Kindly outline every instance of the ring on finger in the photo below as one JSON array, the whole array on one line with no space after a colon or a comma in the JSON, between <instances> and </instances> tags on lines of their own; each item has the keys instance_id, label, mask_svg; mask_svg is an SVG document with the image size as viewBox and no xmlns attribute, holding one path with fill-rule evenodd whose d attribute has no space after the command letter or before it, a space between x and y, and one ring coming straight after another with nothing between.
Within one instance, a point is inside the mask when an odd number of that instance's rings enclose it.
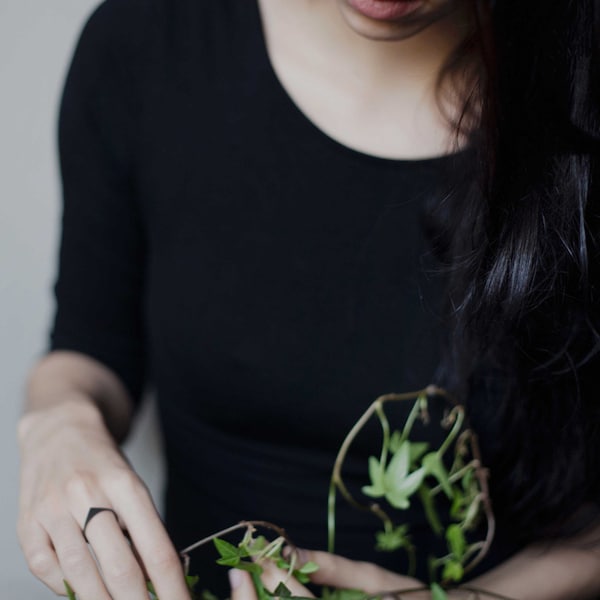
<instances>
[{"instance_id":1,"label":"ring on finger","mask_svg":"<svg viewBox=\"0 0 600 600\"><path fill-rule=\"evenodd\" d=\"M118 516L116 512L112 508L106 507L90 507L86 516L82 530L83 536L86 543L90 543L86 535L86 530L91 520L97 515L102 512L108 511L112 513L117 521L118 523Z\"/></svg>"}]
</instances>

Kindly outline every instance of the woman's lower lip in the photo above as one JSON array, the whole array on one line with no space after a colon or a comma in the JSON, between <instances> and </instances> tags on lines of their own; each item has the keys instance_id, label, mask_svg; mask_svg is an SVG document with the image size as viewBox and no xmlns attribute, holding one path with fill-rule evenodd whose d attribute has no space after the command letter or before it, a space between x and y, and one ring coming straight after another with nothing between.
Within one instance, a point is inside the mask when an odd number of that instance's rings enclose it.
<instances>
[{"instance_id":1,"label":"woman's lower lip","mask_svg":"<svg viewBox=\"0 0 600 600\"><path fill-rule=\"evenodd\" d=\"M423 0L348 0L351 7L358 12L369 18L376 20L391 20L401 18L414 12L423 4Z\"/></svg>"}]
</instances>

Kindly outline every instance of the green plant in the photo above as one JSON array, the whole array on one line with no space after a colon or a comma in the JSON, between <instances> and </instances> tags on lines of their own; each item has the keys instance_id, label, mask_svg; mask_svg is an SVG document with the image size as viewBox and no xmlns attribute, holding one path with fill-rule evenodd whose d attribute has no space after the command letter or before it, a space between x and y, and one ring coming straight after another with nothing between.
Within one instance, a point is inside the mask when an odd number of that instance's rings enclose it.
<instances>
[{"instance_id":1,"label":"green plant","mask_svg":"<svg viewBox=\"0 0 600 600\"><path fill-rule=\"evenodd\" d=\"M429 589L432 600L447 600L446 590L455 586L483 559L494 537L495 523L488 492L487 470L483 467L475 433L468 427L464 407L453 403L445 391L431 385L425 389L413 393L384 395L375 400L356 423L343 441L333 467L328 500L328 550L335 551L336 503L338 493L354 507L371 513L381 521L383 529L376 533L376 547L383 551L404 551L408 554L410 575L415 569L415 549L411 538L410 525L402 521L401 516L414 500L420 501L432 531L445 540L447 551L443 556L429 558L431 587L421 587L396 593L397 600ZM198 578L189 576L189 552L212 541L219 555L217 565L249 571L259 600L282 598L295 600L287 584L292 577L303 583L308 582L310 574L319 568L313 563L299 565L295 548L283 529L274 524L262 521L244 521L203 539L181 551L187 581L193 600L219 600L208 592L195 592ZM356 437L373 417L378 419L382 429L382 444L379 456L370 457L368 467L369 484L362 487L362 493L370 500L361 502L350 493L342 477L343 465ZM445 433L439 447L431 448L428 443L411 438L416 423L430 426L430 402L444 401L447 408L439 425ZM401 429L392 429L384 408L391 403L414 402ZM266 589L261 579L264 561L271 561L287 573L275 590ZM321 600L378 600L379 596L370 596L358 590L339 590L323 589ZM481 597L504 598L498 595L461 585L474 600ZM472 540L470 535L484 519L486 524L486 534L483 540ZM223 538L244 529L243 538L235 545ZM261 535L256 535L257 528L264 528L277 535L271 542ZM449 507L448 515L440 516L439 497L446 497L445 505ZM74 593L65 581L68 599L77 600ZM150 600L157 600L152 584L148 582Z\"/></svg>"},{"instance_id":2,"label":"green plant","mask_svg":"<svg viewBox=\"0 0 600 600\"><path fill-rule=\"evenodd\" d=\"M369 511L381 521L384 529L376 534L377 548L384 551L404 550L409 557L409 574L415 574L415 551L410 534L410 526L401 520L394 520L389 509L383 509L379 501L383 501L400 516L415 498L421 502L431 529L446 540L447 553L440 557L429 557L430 580L439 582L445 586L458 582L483 559L491 544L494 535L495 523L488 492L487 471L482 465L476 435L466 424L465 407L453 403L444 390L431 386L414 393L384 395L375 400L356 423L343 442L335 462L331 479L328 506L328 548L331 553L335 550L335 512L337 492L357 509ZM383 437L380 455L369 459L369 485L362 487L363 494L373 500L366 503L358 500L350 493L342 477L343 464L352 444L360 432L373 416L380 421ZM433 399L445 401L447 407L440 425L446 434L439 448L430 448L428 443L410 439L416 422L430 426L429 406ZM413 405L401 429L392 430L385 409L386 404L411 401ZM474 531L483 518L487 524L485 540L468 541L468 534ZM441 519L438 498L441 494L450 502L449 518Z\"/></svg>"},{"instance_id":3,"label":"green plant","mask_svg":"<svg viewBox=\"0 0 600 600\"><path fill-rule=\"evenodd\" d=\"M181 553L186 571L189 564L189 553L202 545L213 542L217 551L220 556L217 560L217 564L230 568L234 568L244 570L250 573L258 596L258 600L269 600L274 597L281 598L292 598L292 594L285 584L293 577L301 583L308 583L310 574L318 569L317 565L310 562L300 565L298 561L296 549L284 530L275 524L263 521L243 521L235 525L205 538L184 549ZM279 568L286 572L286 577L275 590L268 590L264 585L260 577L263 571L262 563L267 560L272 562ZM241 529L245 529L244 535L237 545L227 542L223 537ZM266 537L255 535L258 528L266 529L277 534L275 539L268 541ZM288 551L285 557L282 552L285 546Z\"/></svg>"}]
</instances>

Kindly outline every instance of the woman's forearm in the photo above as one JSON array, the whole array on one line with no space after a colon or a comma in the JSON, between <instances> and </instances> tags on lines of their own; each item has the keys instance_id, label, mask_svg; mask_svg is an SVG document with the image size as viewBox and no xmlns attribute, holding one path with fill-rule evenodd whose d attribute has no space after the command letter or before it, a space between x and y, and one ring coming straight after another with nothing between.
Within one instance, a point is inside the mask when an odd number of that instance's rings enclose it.
<instances>
[{"instance_id":1,"label":"woman's forearm","mask_svg":"<svg viewBox=\"0 0 600 600\"><path fill-rule=\"evenodd\" d=\"M517 600L581 600L594 599L600 597L600 527L595 527L584 535L570 541L558 541L551 544L530 546L500 565L470 582L467 586L488 591Z\"/></svg>"},{"instance_id":2,"label":"woman's forearm","mask_svg":"<svg viewBox=\"0 0 600 600\"><path fill-rule=\"evenodd\" d=\"M530 546L500 565L448 594L450 600L486 600L501 597L517 600L591 600L600 597L600 545L598 541L600 530L600 526L571 541L542 546ZM369 596L400 597L413 600L431 600L432 596L426 585L413 578L382 568L372 563L356 561L326 552L302 549L299 557L300 563L315 562L320 568L310 576L313 584L342 589L359 589ZM250 585L232 595L233 600L257 600L254 588ZM272 565L269 569L268 583L273 588L286 577L286 572L279 572L279 579L275 578ZM310 597L308 590L301 590L300 596Z\"/></svg>"}]
</instances>

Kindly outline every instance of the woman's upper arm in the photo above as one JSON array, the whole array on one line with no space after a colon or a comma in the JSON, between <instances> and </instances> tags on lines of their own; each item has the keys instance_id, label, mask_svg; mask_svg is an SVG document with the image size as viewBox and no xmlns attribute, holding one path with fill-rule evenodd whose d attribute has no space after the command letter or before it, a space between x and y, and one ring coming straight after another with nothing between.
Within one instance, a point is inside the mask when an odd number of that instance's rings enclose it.
<instances>
[{"instance_id":1,"label":"woman's upper arm","mask_svg":"<svg viewBox=\"0 0 600 600\"><path fill-rule=\"evenodd\" d=\"M75 52L64 88L59 117L59 150L64 199L58 273L55 287L56 309L49 349L79 352L105 365L118 377L135 402L141 395L144 377L143 295L145 264L145 245L140 203L135 190L135 151L137 130L135 81L126 76L131 67L131 39L135 37L135 21L131 18L131 33L127 38L127 17L133 16L135 1L107 1L94 13L84 28Z\"/></svg>"}]
</instances>

